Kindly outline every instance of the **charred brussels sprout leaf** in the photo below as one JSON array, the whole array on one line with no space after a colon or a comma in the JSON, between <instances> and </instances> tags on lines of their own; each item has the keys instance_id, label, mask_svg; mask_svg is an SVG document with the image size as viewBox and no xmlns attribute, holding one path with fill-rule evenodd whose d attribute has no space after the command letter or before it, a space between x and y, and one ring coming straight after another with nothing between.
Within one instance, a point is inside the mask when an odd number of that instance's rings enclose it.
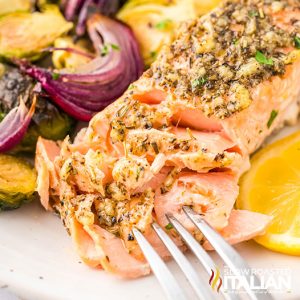
<instances>
[{"instance_id":1,"label":"charred brussels sprout leaf","mask_svg":"<svg viewBox=\"0 0 300 300\"><path fill-rule=\"evenodd\" d=\"M66 135L70 133L72 129L74 124L74 120L64 113L58 110L58 108L51 103L42 98L38 98L37 106L36 107L36 111L32 119L31 123L27 132L21 143L11 152L18 153L22 152L31 153L35 151L35 148L38 137L41 136L44 138L52 140L60 140L64 139Z\"/></svg>"},{"instance_id":2,"label":"charred brussels sprout leaf","mask_svg":"<svg viewBox=\"0 0 300 300\"><path fill-rule=\"evenodd\" d=\"M43 12L25 13L27 12L17 12L0 17L0 56L7 59L16 58L25 58L33 60L40 58L42 50L53 44L56 38L69 31L72 27L72 23L66 21L61 14L56 6L49 5Z\"/></svg>"},{"instance_id":3,"label":"charred brussels sprout leaf","mask_svg":"<svg viewBox=\"0 0 300 300\"><path fill-rule=\"evenodd\" d=\"M38 97L35 113L33 116L31 123L25 136L20 144L11 151L13 153L34 153L36 142L39 135L47 139L56 140L62 139L71 132L75 121L66 114L58 109L50 100L42 97ZM31 98L30 94L33 87L33 80L27 76L22 75L17 68L16 68L1 64L5 69L0 80L0 122L7 113L15 107L19 105L19 97L22 97L28 107L31 105Z\"/></svg>"},{"instance_id":4,"label":"charred brussels sprout leaf","mask_svg":"<svg viewBox=\"0 0 300 300\"><path fill-rule=\"evenodd\" d=\"M20 73L18 69L5 64L1 64L2 73L0 79L0 112L5 115L11 110L15 107L19 105L19 96L23 96L23 100L27 94L28 95L33 86L33 83L30 77L24 76Z\"/></svg>"},{"instance_id":5,"label":"charred brussels sprout leaf","mask_svg":"<svg viewBox=\"0 0 300 300\"><path fill-rule=\"evenodd\" d=\"M36 185L36 178L37 178L35 170L25 161L19 158L12 156L0 154L0 166L1 170L0 183L0 210L6 210L18 208L23 203L29 202L34 198L34 194Z\"/></svg>"}]
</instances>

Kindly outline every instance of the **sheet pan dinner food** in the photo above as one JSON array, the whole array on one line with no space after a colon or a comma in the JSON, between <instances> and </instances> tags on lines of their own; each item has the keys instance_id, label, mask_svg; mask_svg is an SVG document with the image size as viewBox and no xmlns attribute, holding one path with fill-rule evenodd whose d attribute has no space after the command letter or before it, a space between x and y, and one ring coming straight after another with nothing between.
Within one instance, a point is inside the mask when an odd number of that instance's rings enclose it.
<instances>
[{"instance_id":1,"label":"sheet pan dinner food","mask_svg":"<svg viewBox=\"0 0 300 300\"><path fill-rule=\"evenodd\" d=\"M14 193L22 182L22 171L28 183L37 182L20 191L24 201L32 197L35 189L44 208L59 215L81 259L90 267L100 267L121 277L134 278L150 273L150 269L132 233L132 227L139 229L163 258L169 258L169 253L151 227L153 221L157 221L184 251L185 246L166 218L166 213L172 213L208 251L212 248L181 210L182 206L188 205L201 215L232 244L254 238L267 248L289 254L300 255L298 177L300 166L297 160L300 141L299 133L267 147L250 157L275 130L287 124L296 124L299 115L300 25L300 3L296 0L238 0L219 3L204 1L137 1L70 1L49 5L46 0L24 8L4 9L0 21L0 55L3 59L0 96L3 118L0 124L0 151L4 153L0 163L6 165L7 175L0 185L0 195L11 195L6 182L14 182ZM26 163L15 157L26 150L32 153L35 147L35 171ZM11 197L0 199L7 202L1 209L14 208L22 204L18 195L16 205L11 205ZM86 127L75 133L74 128L76 121L89 121ZM59 31L48 24L51 20L58 26ZM17 180L13 168L20 170Z\"/></svg>"}]
</instances>

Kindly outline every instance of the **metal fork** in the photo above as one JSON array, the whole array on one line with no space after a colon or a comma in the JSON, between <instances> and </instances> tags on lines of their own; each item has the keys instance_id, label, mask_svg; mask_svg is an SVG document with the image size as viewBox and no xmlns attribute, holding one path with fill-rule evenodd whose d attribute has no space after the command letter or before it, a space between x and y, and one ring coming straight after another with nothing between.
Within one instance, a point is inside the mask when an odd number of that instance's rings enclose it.
<instances>
[{"instance_id":1,"label":"metal fork","mask_svg":"<svg viewBox=\"0 0 300 300\"><path fill-rule=\"evenodd\" d=\"M184 206L183 210L190 219L206 238L214 248L218 254L229 268L233 274L237 276L250 299L255 300L271 300L273 298L267 290L256 290L251 287L261 286L260 280L254 275L250 276L249 272L239 272L242 270L250 270L249 266L237 252L234 248L227 243L224 238L213 229L201 216L197 214L189 207ZM138 229L134 228L133 233L148 262L152 270L162 287L168 299L184 300L188 299L184 291L167 266ZM213 291L209 284L202 279L185 256L168 235L155 221L152 226L155 231L185 275L199 299L207 300L220 299L220 295ZM214 277L214 270L218 272L220 271L208 253L203 248L173 215L166 215L171 225L178 233L203 266L208 274ZM219 278L220 290L225 299L235 300L240 298L237 293L231 290L227 291L223 288L222 283Z\"/></svg>"}]
</instances>

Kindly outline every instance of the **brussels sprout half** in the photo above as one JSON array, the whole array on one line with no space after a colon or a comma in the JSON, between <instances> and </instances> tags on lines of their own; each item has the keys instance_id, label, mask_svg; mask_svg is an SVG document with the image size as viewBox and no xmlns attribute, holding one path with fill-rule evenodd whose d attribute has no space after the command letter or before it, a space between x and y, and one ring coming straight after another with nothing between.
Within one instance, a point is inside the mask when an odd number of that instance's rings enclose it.
<instances>
[{"instance_id":1,"label":"brussels sprout half","mask_svg":"<svg viewBox=\"0 0 300 300\"><path fill-rule=\"evenodd\" d=\"M19 58L25 58L33 60L40 58L42 50L53 44L56 38L67 32L72 28L73 24L69 22L67 22L61 14L57 6L51 5L45 6L45 7L43 12L36 12L32 13L22 12L18 12L5 15L0 18L0 56L6 59Z\"/></svg>"},{"instance_id":2,"label":"brussels sprout half","mask_svg":"<svg viewBox=\"0 0 300 300\"><path fill-rule=\"evenodd\" d=\"M74 126L75 122L73 119L63 112L58 109L55 105L48 101L43 98L39 97L37 102L35 115L34 114L30 125L21 143L14 148L10 153L25 153L29 154L34 153L38 137L41 136L44 138L52 140L61 140L65 138L72 130Z\"/></svg>"},{"instance_id":3,"label":"brussels sprout half","mask_svg":"<svg viewBox=\"0 0 300 300\"><path fill-rule=\"evenodd\" d=\"M41 136L47 139L56 140L61 140L72 131L75 121L65 113L61 111L48 99L39 96L37 100L35 112L27 132L21 143L10 152L15 154L20 152L29 154L34 153L37 140L38 137ZM10 110L19 105L19 100L21 96L29 108L31 104L31 98L30 93L33 87L33 80L29 77L20 73L19 69L4 64L0 64L4 69L2 76L0 76L0 122Z\"/></svg>"},{"instance_id":4,"label":"brussels sprout half","mask_svg":"<svg viewBox=\"0 0 300 300\"><path fill-rule=\"evenodd\" d=\"M21 204L27 202L31 201L34 197L35 190L36 186L36 178L37 180L36 172L27 162L22 159L13 156L0 154L0 167L1 171L0 182L0 210L6 210L18 208Z\"/></svg>"}]
</instances>

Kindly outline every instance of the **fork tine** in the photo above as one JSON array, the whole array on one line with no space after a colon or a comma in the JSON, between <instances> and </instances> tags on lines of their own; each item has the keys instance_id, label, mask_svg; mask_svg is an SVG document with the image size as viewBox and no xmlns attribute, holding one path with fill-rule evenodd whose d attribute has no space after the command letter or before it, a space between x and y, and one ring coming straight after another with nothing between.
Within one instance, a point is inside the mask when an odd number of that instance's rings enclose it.
<instances>
[{"instance_id":1,"label":"fork tine","mask_svg":"<svg viewBox=\"0 0 300 300\"><path fill-rule=\"evenodd\" d=\"M183 254L178 248L172 240L157 223L153 223L152 226L177 263L187 278L194 289L199 298L204 300L209 299L215 299L215 298L211 291L208 287L208 285L205 285L199 277L195 270L187 259Z\"/></svg>"},{"instance_id":2,"label":"fork tine","mask_svg":"<svg viewBox=\"0 0 300 300\"><path fill-rule=\"evenodd\" d=\"M221 235L216 232L202 217L193 211L190 207L184 206L183 210L196 226L203 234L214 248L223 260L238 278L242 277L241 276L241 270L250 270L249 266L233 247L228 244ZM256 291L251 288L251 276L248 274L243 274L244 280L240 280L242 284L248 293L252 300L270 300L274 298L269 294L267 290L262 290ZM252 281L252 285L257 286L262 286L260 280L253 274L254 284Z\"/></svg>"},{"instance_id":3,"label":"fork tine","mask_svg":"<svg viewBox=\"0 0 300 300\"><path fill-rule=\"evenodd\" d=\"M211 275L211 271L217 269L217 267L212 259L208 254L203 248L195 239L181 224L175 217L169 214L166 215L170 222L183 239L184 240L186 244L195 255L204 267L206 271L209 275ZM223 286L222 285L220 289L225 299L237 300L241 298L237 296L237 295L224 290Z\"/></svg>"},{"instance_id":4,"label":"fork tine","mask_svg":"<svg viewBox=\"0 0 300 300\"><path fill-rule=\"evenodd\" d=\"M174 277L158 254L155 251L150 244L145 238L140 231L134 228L132 230L135 237L146 258L150 265L152 270L162 287L165 293L170 300L176 299L183 300L187 299L182 289L179 285Z\"/></svg>"}]
</instances>

